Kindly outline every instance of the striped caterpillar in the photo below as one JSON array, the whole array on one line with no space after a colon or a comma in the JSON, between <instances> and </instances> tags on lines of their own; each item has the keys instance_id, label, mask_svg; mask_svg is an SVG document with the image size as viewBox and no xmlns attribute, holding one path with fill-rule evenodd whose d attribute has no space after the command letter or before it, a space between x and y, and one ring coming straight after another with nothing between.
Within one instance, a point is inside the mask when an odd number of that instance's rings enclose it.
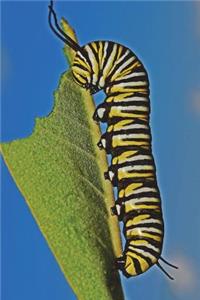
<instances>
[{"instance_id":1,"label":"striped caterpillar","mask_svg":"<svg viewBox=\"0 0 200 300\"><path fill-rule=\"evenodd\" d=\"M126 241L122 257L116 258L116 264L126 277L136 276L145 272L152 266L156 264L170 279L174 279L165 270L158 261L160 260L172 267L177 268L161 257L164 233L164 226L161 205L161 199L156 177L156 169L151 146L151 132L149 124L150 105L149 96L149 82L147 73L142 63L132 51L122 45L109 41L95 41L81 47L60 28L53 6L52 0L49 9L49 25L53 32L66 44L73 49L76 53L72 67L72 71L75 82L82 87L88 90L93 94L103 89L106 95L106 100L96 108L93 118L96 122L104 122L108 124L107 129L97 144L100 149L105 149L106 152L112 156L112 160L111 165L108 170L104 175L118 190L118 198L111 210L112 214L118 216L119 221L123 221L124 227L123 231Z\"/></svg>"}]
</instances>

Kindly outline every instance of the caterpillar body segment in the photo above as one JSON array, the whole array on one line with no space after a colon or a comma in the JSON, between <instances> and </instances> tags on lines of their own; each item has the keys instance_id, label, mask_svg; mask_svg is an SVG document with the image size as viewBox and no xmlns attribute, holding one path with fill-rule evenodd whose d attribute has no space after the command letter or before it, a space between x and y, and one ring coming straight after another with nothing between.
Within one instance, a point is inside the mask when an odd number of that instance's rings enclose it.
<instances>
[{"instance_id":1,"label":"caterpillar body segment","mask_svg":"<svg viewBox=\"0 0 200 300\"><path fill-rule=\"evenodd\" d=\"M149 123L150 107L148 75L142 63L132 51L123 45L110 41L95 41L81 47L67 35L60 27L51 1L49 7L48 21L51 29L61 40L75 51L75 56L72 67L73 78L77 84L86 89L92 94L104 89L107 98L96 109L93 116L94 121L107 123L107 129L97 144L99 148L104 150L112 156L111 165L104 175L105 179L110 180L118 190L118 198L111 210L111 214L116 215L123 224L123 232L126 242L122 256L116 259L116 264L126 277L136 276L145 272L155 264L171 279L173 279L163 268L158 261L160 260L172 267L177 268L163 259L161 255L164 235L164 226L159 188L157 184L156 169L151 146L151 131Z\"/></svg>"},{"instance_id":2,"label":"caterpillar body segment","mask_svg":"<svg viewBox=\"0 0 200 300\"><path fill-rule=\"evenodd\" d=\"M94 90L104 89L106 96L105 101L97 107L93 117L95 121L107 122L108 126L106 131L102 136L98 144L100 149L105 149L107 153L112 155L112 163L108 170L104 175L106 179L110 180L114 186L118 187L118 199L115 205L112 209L112 214L116 214L119 220L123 222L124 226L123 230L126 242L122 258L118 259L118 266L125 276L136 276L144 272L157 263L161 253L164 231L160 195L156 180L156 170L151 148L151 133L149 123L150 104L149 103L149 83L146 71L141 63L136 56L127 48L112 42L101 41L90 43L84 48L88 53L87 57L91 58L90 65L92 70L85 80L88 85L92 85L92 94ZM77 76L77 63L75 57L76 69L72 68L75 79ZM84 76L85 73L80 68L78 74ZM101 48L101 52L97 50Z\"/></svg>"}]
</instances>

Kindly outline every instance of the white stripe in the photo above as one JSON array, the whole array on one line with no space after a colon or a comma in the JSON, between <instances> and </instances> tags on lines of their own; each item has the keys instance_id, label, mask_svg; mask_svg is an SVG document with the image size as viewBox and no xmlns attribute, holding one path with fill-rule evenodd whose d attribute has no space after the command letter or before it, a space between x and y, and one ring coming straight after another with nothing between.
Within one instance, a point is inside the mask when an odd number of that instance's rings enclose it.
<instances>
[{"instance_id":1,"label":"white stripe","mask_svg":"<svg viewBox=\"0 0 200 300\"><path fill-rule=\"evenodd\" d=\"M78 51L78 55L80 56L80 59L83 59L91 71L91 68L87 60L82 54L82 53ZM79 62L78 63L79 65Z\"/></svg>"},{"instance_id":2,"label":"white stripe","mask_svg":"<svg viewBox=\"0 0 200 300\"><path fill-rule=\"evenodd\" d=\"M114 73L113 79L116 78L116 74L117 75L125 68L132 62L136 59L135 58L134 56L130 58L117 69L115 75Z\"/></svg>"},{"instance_id":3,"label":"white stripe","mask_svg":"<svg viewBox=\"0 0 200 300\"><path fill-rule=\"evenodd\" d=\"M107 56L107 54L108 42L105 42L105 45L103 47L104 52L103 54L103 58L101 62L101 71L103 68L103 64L104 66L105 59ZM104 88L105 82L104 72L103 75L101 77L99 81L99 85L102 89L103 86Z\"/></svg>"},{"instance_id":4,"label":"white stripe","mask_svg":"<svg viewBox=\"0 0 200 300\"><path fill-rule=\"evenodd\" d=\"M103 47L103 52L104 50L103 57L103 58L101 62L101 66L100 67L102 71L103 67L104 64L105 60L105 59L107 55L108 42L105 42L105 45ZM104 72L99 81L99 87L103 88L105 84L105 81Z\"/></svg>"},{"instance_id":5,"label":"white stripe","mask_svg":"<svg viewBox=\"0 0 200 300\"><path fill-rule=\"evenodd\" d=\"M139 227L139 229L143 230L141 231L146 231L156 233L162 234L162 230L154 227L153 226L151 227Z\"/></svg>"},{"instance_id":6,"label":"white stripe","mask_svg":"<svg viewBox=\"0 0 200 300\"><path fill-rule=\"evenodd\" d=\"M128 158L126 158L126 161L133 161L144 160L144 159L148 160L152 160L152 157L147 155L138 155Z\"/></svg>"},{"instance_id":7,"label":"white stripe","mask_svg":"<svg viewBox=\"0 0 200 300\"><path fill-rule=\"evenodd\" d=\"M88 53L89 58L91 62L93 68L93 72L95 70L95 66L97 63L95 56L91 48L87 45L85 48ZM92 83L95 85L97 81L98 77L98 76L99 75L94 72L92 75Z\"/></svg>"},{"instance_id":8,"label":"white stripe","mask_svg":"<svg viewBox=\"0 0 200 300\"><path fill-rule=\"evenodd\" d=\"M125 125L120 128L124 130L133 129L148 129L148 126L141 124L131 124L129 125ZM118 130L117 128L116 131Z\"/></svg>"},{"instance_id":9,"label":"white stripe","mask_svg":"<svg viewBox=\"0 0 200 300\"><path fill-rule=\"evenodd\" d=\"M135 194L145 192L156 192L158 191L154 188L150 187L144 187L140 188L133 190L133 194Z\"/></svg>"},{"instance_id":10,"label":"white stripe","mask_svg":"<svg viewBox=\"0 0 200 300\"><path fill-rule=\"evenodd\" d=\"M151 197L140 197L142 198L138 198L132 199L128 201L125 202L128 204L133 205L144 202L155 202L155 204L158 203L160 203L160 199L159 198ZM156 200L158 201L155 201Z\"/></svg>"},{"instance_id":11,"label":"white stripe","mask_svg":"<svg viewBox=\"0 0 200 300\"><path fill-rule=\"evenodd\" d=\"M125 173L127 172L139 170L153 170L154 168L153 166L149 165L134 165L136 166L132 165L134 166L128 166L121 168L117 169L120 171Z\"/></svg>"},{"instance_id":12,"label":"white stripe","mask_svg":"<svg viewBox=\"0 0 200 300\"><path fill-rule=\"evenodd\" d=\"M103 58L101 64L101 68L102 70L105 59L107 55L108 42L105 42L105 45L102 47L104 47L104 51Z\"/></svg>"},{"instance_id":13,"label":"white stripe","mask_svg":"<svg viewBox=\"0 0 200 300\"><path fill-rule=\"evenodd\" d=\"M138 139L142 139L140 138L145 139L149 140L147 139L149 139L149 135L147 134L143 134L140 133L136 134L123 134L115 135L114 134L113 139L122 139L120 140L126 139L130 140L131 139L135 139L133 138Z\"/></svg>"},{"instance_id":14,"label":"white stripe","mask_svg":"<svg viewBox=\"0 0 200 300\"><path fill-rule=\"evenodd\" d=\"M121 56L116 62L115 66L121 62L130 52L129 50L125 50L127 51L124 53L125 54Z\"/></svg>"},{"instance_id":15,"label":"white stripe","mask_svg":"<svg viewBox=\"0 0 200 300\"><path fill-rule=\"evenodd\" d=\"M133 224L136 225L136 226L140 224L147 224L152 223L161 224L160 220L151 218L150 219L140 220L141 221ZM126 202L129 203L129 202L130 201Z\"/></svg>"},{"instance_id":16,"label":"white stripe","mask_svg":"<svg viewBox=\"0 0 200 300\"><path fill-rule=\"evenodd\" d=\"M152 227L148 228L149 227L139 227L137 228L138 227L130 229L127 228L127 234L131 234L130 235L135 233L136 234L141 234L142 236L143 231L147 231L149 233L157 233L162 234L162 231L156 228Z\"/></svg>"},{"instance_id":17,"label":"white stripe","mask_svg":"<svg viewBox=\"0 0 200 300\"><path fill-rule=\"evenodd\" d=\"M160 249L156 247L149 243L147 244L141 241L141 243L139 244L137 243L138 246L141 246L139 245L144 246L157 252L158 253L160 253ZM132 248L133 247L135 246L131 244ZM141 240L136 240L139 241Z\"/></svg>"},{"instance_id":18,"label":"white stripe","mask_svg":"<svg viewBox=\"0 0 200 300\"><path fill-rule=\"evenodd\" d=\"M146 75L145 72L134 72L130 74L122 77L124 79L128 79L134 77L142 76Z\"/></svg>"},{"instance_id":19,"label":"white stripe","mask_svg":"<svg viewBox=\"0 0 200 300\"><path fill-rule=\"evenodd\" d=\"M118 101L116 99L116 102L120 102L120 101L124 102L137 101L147 101L150 99L143 97L136 96L134 97L126 98L122 98L122 99ZM115 102L114 100L113 102Z\"/></svg>"},{"instance_id":20,"label":"white stripe","mask_svg":"<svg viewBox=\"0 0 200 300\"><path fill-rule=\"evenodd\" d=\"M113 65L113 59L116 53L117 49L117 45L115 44L114 44L112 52L110 54L106 64L103 70L104 77L106 77L108 70L111 66L111 61ZM106 55L108 55L107 53Z\"/></svg>"},{"instance_id":21,"label":"white stripe","mask_svg":"<svg viewBox=\"0 0 200 300\"><path fill-rule=\"evenodd\" d=\"M133 110L142 111L148 111L148 107L142 106L136 106L132 105L134 106L112 106L111 109L115 109L119 111L125 111L123 110L128 111L126 110L131 111L135 111Z\"/></svg>"},{"instance_id":22,"label":"white stripe","mask_svg":"<svg viewBox=\"0 0 200 300\"><path fill-rule=\"evenodd\" d=\"M144 187L137 189L133 189L132 191L128 192L125 191L125 195L126 197L132 195L144 192L157 192L157 189L149 187ZM147 198L149 198L148 196Z\"/></svg>"},{"instance_id":23,"label":"white stripe","mask_svg":"<svg viewBox=\"0 0 200 300\"><path fill-rule=\"evenodd\" d=\"M147 81L135 81L131 82L125 82L117 83L116 81L116 83L111 86L113 87L126 87L141 86L145 86L147 85Z\"/></svg>"},{"instance_id":24,"label":"white stripe","mask_svg":"<svg viewBox=\"0 0 200 300\"><path fill-rule=\"evenodd\" d=\"M152 263L156 260L157 260L155 256L154 257L151 253L147 252L144 250L136 248L135 247L131 245L132 246L127 247L137 252L142 254L146 257L150 258L152 262Z\"/></svg>"}]
</instances>

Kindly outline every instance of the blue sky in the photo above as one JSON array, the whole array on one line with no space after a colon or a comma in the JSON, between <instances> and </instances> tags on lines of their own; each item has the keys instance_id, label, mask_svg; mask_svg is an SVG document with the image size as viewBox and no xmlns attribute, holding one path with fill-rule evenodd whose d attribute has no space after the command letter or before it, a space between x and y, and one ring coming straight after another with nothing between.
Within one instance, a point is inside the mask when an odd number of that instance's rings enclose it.
<instances>
[{"instance_id":1,"label":"blue sky","mask_svg":"<svg viewBox=\"0 0 200 300\"><path fill-rule=\"evenodd\" d=\"M128 280L122 277L123 285L127 300L141 299L166 300L194 300L200 298L200 288L197 283L200 273L200 244L199 235L200 221L199 188L200 142L199 138L200 122L200 20L200 4L195 2L87 2L57 2L56 9L59 16L64 16L76 30L81 45L94 40L112 40L124 44L133 50L144 63L149 73L151 92L151 122L153 138L153 148L157 166L159 184L161 189L166 231L164 247L164 257L168 258L180 266L180 270L175 275L177 280L171 283L156 267L141 276ZM52 92L56 89L60 74L68 68L62 52L62 43L53 36L47 25L47 2L6 2L1 3L2 11L2 36L1 40L2 50L2 141L7 141L27 136L32 132L35 117L45 116L51 111L53 103ZM69 300L76 299L66 282L56 262L4 164L2 163L2 296L2 300L39 300L50 299Z\"/></svg>"}]
</instances>

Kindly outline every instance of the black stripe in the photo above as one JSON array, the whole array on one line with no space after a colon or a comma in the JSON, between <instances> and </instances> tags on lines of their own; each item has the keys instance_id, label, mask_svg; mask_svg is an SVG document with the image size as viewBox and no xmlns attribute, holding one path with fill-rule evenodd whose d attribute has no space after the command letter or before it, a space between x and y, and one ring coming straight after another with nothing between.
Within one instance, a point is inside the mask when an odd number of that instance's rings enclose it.
<instances>
[{"instance_id":1,"label":"black stripe","mask_svg":"<svg viewBox=\"0 0 200 300\"><path fill-rule=\"evenodd\" d=\"M152 238L142 236L138 235L139 236L135 236L131 238L131 240L129 240L129 242L130 244L130 241L133 241L144 240L148 242L154 246L159 249L161 249L161 247L162 243L152 239Z\"/></svg>"},{"instance_id":2,"label":"black stripe","mask_svg":"<svg viewBox=\"0 0 200 300\"><path fill-rule=\"evenodd\" d=\"M144 231L143 229L140 233L140 235L142 235L145 233L153 235L151 236L159 237L159 238L163 236L163 232L159 233L158 232L150 231L144 229ZM125 231L124 229L125 236L129 239L127 240L131 239L131 238L133 235L132 236L130 232L129 236L131 237L127 237L128 235L128 231L136 229L137 232L137 228L145 228L145 226L141 227L143 226L136 226L135 228L128 227L127 226Z\"/></svg>"},{"instance_id":3,"label":"black stripe","mask_svg":"<svg viewBox=\"0 0 200 300\"><path fill-rule=\"evenodd\" d=\"M136 209L134 210L129 212L124 215L124 223L126 227L128 225L126 225L128 221L133 221L134 218L140 215L144 215L148 214L150 216L147 218L144 219L147 220L151 218L157 219L160 220L162 219L162 215L161 211L157 212L157 211L154 210L156 209L140 209L136 210Z\"/></svg>"},{"instance_id":4,"label":"black stripe","mask_svg":"<svg viewBox=\"0 0 200 300\"><path fill-rule=\"evenodd\" d=\"M132 261L133 259L135 269L137 274L139 275L139 274L143 273L141 267L140 263L139 263L138 259L134 258L131 257Z\"/></svg>"},{"instance_id":5,"label":"black stripe","mask_svg":"<svg viewBox=\"0 0 200 300\"><path fill-rule=\"evenodd\" d=\"M130 158L134 157L138 155L146 155L150 156L152 160L154 160L151 151L148 150L150 149L145 149L141 147L138 148L140 149L136 149L137 152L128 156L128 158ZM123 151L123 153L126 152L125 153L131 150L135 150L131 148L132 149L127 150L127 151ZM115 159L119 157L119 155L117 155L112 158Z\"/></svg>"},{"instance_id":6,"label":"black stripe","mask_svg":"<svg viewBox=\"0 0 200 300\"><path fill-rule=\"evenodd\" d=\"M132 121L133 120L131 124L130 122L130 125L135 124L139 124L146 125L149 129L150 130L148 119L147 117L147 120L138 119L140 118L131 117ZM110 117L109 121L108 119L108 125L113 125L118 124L116 123L122 120L124 120L124 117L111 117L113 118Z\"/></svg>"},{"instance_id":7,"label":"black stripe","mask_svg":"<svg viewBox=\"0 0 200 300\"><path fill-rule=\"evenodd\" d=\"M136 67L135 69L134 67L134 72L143 72L147 75L146 76L148 80L148 75L143 65L139 59L137 60L139 61L141 65Z\"/></svg>"},{"instance_id":8,"label":"black stripe","mask_svg":"<svg viewBox=\"0 0 200 300\"><path fill-rule=\"evenodd\" d=\"M108 43L108 46L106 52L106 57L104 59L104 63L102 67L102 73L108 61L113 50L114 44L115 43ZM103 54L105 50L105 44L104 42L103 49ZM106 87L106 84L105 85Z\"/></svg>"},{"instance_id":9,"label":"black stripe","mask_svg":"<svg viewBox=\"0 0 200 300\"><path fill-rule=\"evenodd\" d=\"M85 54L84 52L84 57L88 63L91 69L92 75L91 73L91 77L94 72L93 67L92 69L92 64L89 57L87 50L84 48ZM81 57L79 58L83 60L83 58Z\"/></svg>"},{"instance_id":10,"label":"black stripe","mask_svg":"<svg viewBox=\"0 0 200 300\"><path fill-rule=\"evenodd\" d=\"M121 87L124 89L132 88L132 89L140 87L139 88L146 86L144 87L147 87L147 91L149 86L147 81L145 80L142 85L137 85L131 86L133 85L127 85L122 87L121 85ZM115 87L116 85L116 88L119 83L114 83L114 82L110 85L107 86L110 87ZM131 81L128 83L134 82L138 82L136 81Z\"/></svg>"},{"instance_id":11,"label":"black stripe","mask_svg":"<svg viewBox=\"0 0 200 300\"><path fill-rule=\"evenodd\" d=\"M145 146L146 145L139 146L135 145L119 146L115 147L117 148L111 149L112 154L113 158L114 156L118 156L124 152L126 151L142 151L142 149L146 150L147 152L148 150L150 154L152 150L151 149L151 143L149 143L149 144ZM143 152L139 152L141 153Z\"/></svg>"},{"instance_id":12,"label":"black stripe","mask_svg":"<svg viewBox=\"0 0 200 300\"><path fill-rule=\"evenodd\" d=\"M138 206L140 205L153 206L151 205L156 206L159 208L160 208L160 203L158 200L158 202L149 201L148 203L148 201L146 202L147 201L143 202L135 203L136 207L138 204ZM159 197L158 199L159 201ZM148 209L147 207L146 209Z\"/></svg>"},{"instance_id":13,"label":"black stripe","mask_svg":"<svg viewBox=\"0 0 200 300\"><path fill-rule=\"evenodd\" d=\"M95 50L92 44L93 43L89 44L90 48L92 51L99 66L99 58L98 54ZM96 41L95 44L97 45Z\"/></svg>"},{"instance_id":14,"label":"black stripe","mask_svg":"<svg viewBox=\"0 0 200 300\"><path fill-rule=\"evenodd\" d=\"M149 134L146 138L144 137L145 138L140 138L128 136L129 137L120 138L121 141L128 142L133 142L131 141L140 142L149 142L151 140L151 136ZM116 136L118 135L114 135L112 136Z\"/></svg>"},{"instance_id":15,"label":"black stripe","mask_svg":"<svg viewBox=\"0 0 200 300\"><path fill-rule=\"evenodd\" d=\"M142 106L146 108L147 107L149 107L149 101L140 100L138 101L131 100L127 102L122 100L120 101L114 102L116 101L110 102L105 103L110 107L114 107L117 106L115 107L122 106L126 107L133 106Z\"/></svg>"},{"instance_id":16,"label":"black stripe","mask_svg":"<svg viewBox=\"0 0 200 300\"><path fill-rule=\"evenodd\" d=\"M118 68L122 66L125 62L126 61L132 57L133 57L133 54L130 51L122 61L121 59L121 62L117 63L116 61L116 64L114 68L107 78L106 80L106 84L105 86L106 88L108 83L109 85L112 76L114 75ZM130 50L125 48L124 51L124 53L121 53L120 57L119 58L119 59L124 55L127 50L131 51ZM123 68L129 68L128 67L130 64L126 67ZM133 60L136 61L136 60L137 59ZM125 69L121 70L123 71ZM131 63L133 63L132 61Z\"/></svg>"},{"instance_id":17,"label":"black stripe","mask_svg":"<svg viewBox=\"0 0 200 300\"><path fill-rule=\"evenodd\" d=\"M147 234L151 234L152 236L159 237L159 238L163 236L163 234L161 233L153 232L149 231L151 232L143 230L142 232Z\"/></svg>"},{"instance_id":18,"label":"black stripe","mask_svg":"<svg viewBox=\"0 0 200 300\"><path fill-rule=\"evenodd\" d=\"M123 98L126 99L127 99L131 97L144 97L148 98L149 99L148 95L147 93L145 97L144 95L144 94L140 92L132 92L132 94L125 97ZM119 92L118 94L120 94Z\"/></svg>"},{"instance_id":19,"label":"black stripe","mask_svg":"<svg viewBox=\"0 0 200 300\"><path fill-rule=\"evenodd\" d=\"M131 161L127 161L123 163L115 165L113 166L116 166L117 169L122 168L128 166L133 166L133 167L137 165L146 166L153 166L154 168L154 163L152 159L152 158L148 159L139 159L136 161L137 160Z\"/></svg>"},{"instance_id":20,"label":"black stripe","mask_svg":"<svg viewBox=\"0 0 200 300\"><path fill-rule=\"evenodd\" d=\"M146 223L142 224L142 223L140 224L128 226L126 226L126 231L133 229L141 228L144 227L148 228L152 227L158 229L162 231L163 230L163 226L162 224L151 222L153 223ZM148 219L143 220L145 221Z\"/></svg>"},{"instance_id":21,"label":"black stripe","mask_svg":"<svg viewBox=\"0 0 200 300\"><path fill-rule=\"evenodd\" d=\"M141 192L139 193L135 193L127 197L124 197L124 200L125 202L130 200L133 199L146 197L148 198L152 197L155 198L159 198L159 193L157 192ZM149 170L148 172L150 172Z\"/></svg>"},{"instance_id":22,"label":"black stripe","mask_svg":"<svg viewBox=\"0 0 200 300\"><path fill-rule=\"evenodd\" d=\"M146 252L151 254L152 255L157 259L160 257L160 252L157 252L151 248L149 248L146 246L134 245L135 248L140 249ZM157 248L160 249L160 248L161 247Z\"/></svg>"},{"instance_id":23,"label":"black stripe","mask_svg":"<svg viewBox=\"0 0 200 300\"><path fill-rule=\"evenodd\" d=\"M84 84L79 80L79 78L77 76L73 75L76 81L79 82L80 85ZM79 76L85 80L84 75L83 77L80 73ZM88 83L88 79L86 77L87 81Z\"/></svg>"},{"instance_id":24,"label":"black stripe","mask_svg":"<svg viewBox=\"0 0 200 300\"><path fill-rule=\"evenodd\" d=\"M73 66L73 67L76 66L83 70L87 71L88 72L89 72L87 68L78 63L74 63Z\"/></svg>"},{"instance_id":25,"label":"black stripe","mask_svg":"<svg viewBox=\"0 0 200 300\"><path fill-rule=\"evenodd\" d=\"M121 83L134 82L142 81L146 81L148 85L148 82L146 78L146 75L143 75L139 76L135 76L128 78L123 79L123 76L122 79L116 80L109 84L109 86L112 85ZM138 72L134 72L132 74L136 73ZM130 73L129 75L131 75ZM126 74L125 76L127 76Z\"/></svg>"},{"instance_id":26,"label":"black stripe","mask_svg":"<svg viewBox=\"0 0 200 300\"><path fill-rule=\"evenodd\" d=\"M155 176L154 174L152 177L147 177L149 178L144 177L128 178L124 178L119 181L118 182L118 188L119 190L132 183L143 183L143 184L147 181L153 181Z\"/></svg>"},{"instance_id":27,"label":"black stripe","mask_svg":"<svg viewBox=\"0 0 200 300\"><path fill-rule=\"evenodd\" d=\"M146 134L150 136L150 129L140 128L123 129L123 127L120 129L118 129L115 131L108 132L108 134L112 134L114 136L125 134ZM137 137L132 138L131 136L131 139L137 139ZM143 139L145 139L144 137ZM148 139L147 137L146 139Z\"/></svg>"},{"instance_id":28,"label":"black stripe","mask_svg":"<svg viewBox=\"0 0 200 300\"><path fill-rule=\"evenodd\" d=\"M108 141L108 140L112 141L114 137L118 137L120 141L139 141L143 142L143 141L147 142L151 140L151 136L149 130L147 129L132 129L128 130L123 130L108 132L104 132L106 133L102 134L101 139L104 138ZM131 134L145 134L148 136L146 137L141 138L139 137L133 137L129 136ZM119 136L123 134L128 136L127 137L121 137Z\"/></svg>"},{"instance_id":29,"label":"black stripe","mask_svg":"<svg viewBox=\"0 0 200 300\"><path fill-rule=\"evenodd\" d=\"M134 110L136 109L128 110L124 109L119 112L122 114L126 113L126 114L130 114L130 116L128 115L125 117L123 115L123 119L125 118L128 119L130 118L133 119L135 118L131 115L133 114L137 114L142 116L142 117L144 116L145 118L149 118L149 111L147 110L148 111ZM118 118L122 117L122 116L115 116Z\"/></svg>"}]
</instances>

